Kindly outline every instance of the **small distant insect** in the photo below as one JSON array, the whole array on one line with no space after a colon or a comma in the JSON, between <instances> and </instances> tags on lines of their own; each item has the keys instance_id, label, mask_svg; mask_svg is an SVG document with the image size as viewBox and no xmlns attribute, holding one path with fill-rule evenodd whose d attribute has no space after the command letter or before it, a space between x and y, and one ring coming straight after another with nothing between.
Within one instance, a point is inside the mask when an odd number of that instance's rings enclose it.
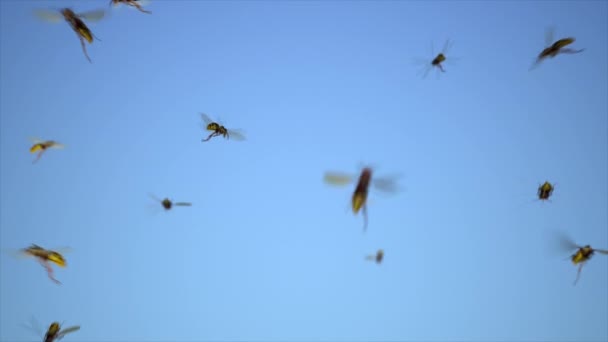
<instances>
[{"instance_id":1,"label":"small distant insect","mask_svg":"<svg viewBox=\"0 0 608 342\"><path fill-rule=\"evenodd\" d=\"M118 6L121 3L125 5L131 6L144 13L150 14L153 12L146 10L144 10L143 7L149 1L139 0L110 0L110 5Z\"/></svg>"},{"instance_id":2,"label":"small distant insect","mask_svg":"<svg viewBox=\"0 0 608 342\"><path fill-rule=\"evenodd\" d=\"M30 147L30 153L34 153L38 152L38 154L36 158L32 163L36 163L41 157L44 153L46 151L50 148L52 148L61 149L65 147L64 145L52 140L42 140L35 138L30 138L30 140L35 144Z\"/></svg>"},{"instance_id":3,"label":"small distant insect","mask_svg":"<svg viewBox=\"0 0 608 342\"><path fill-rule=\"evenodd\" d=\"M547 201L552 194L553 193L554 187L550 182L546 181L546 182L539 186L538 191L537 190L538 199L542 201Z\"/></svg>"},{"instance_id":4,"label":"small distant insect","mask_svg":"<svg viewBox=\"0 0 608 342\"><path fill-rule=\"evenodd\" d=\"M352 210L355 215L362 209L364 220L364 224L363 231L366 231L368 222L367 213L367 200L370 183L379 190L387 192L396 192L396 187L394 179L390 178L375 178L372 182L372 168L366 167L362 169L356 188L353 193L351 201ZM325 182L334 185L346 185L351 183L355 178L354 176L342 173L330 172L326 172L324 178Z\"/></svg>"},{"instance_id":5,"label":"small distant insect","mask_svg":"<svg viewBox=\"0 0 608 342\"><path fill-rule=\"evenodd\" d=\"M366 256L366 260L369 260L374 261L378 264L380 264L382 262L384 255L384 251L381 249L379 249L376 253L375 255L370 255Z\"/></svg>"},{"instance_id":6,"label":"small distant insect","mask_svg":"<svg viewBox=\"0 0 608 342\"><path fill-rule=\"evenodd\" d=\"M446 40L443 48L439 54L435 55L434 49L434 45L432 43L431 50L431 55L434 56L430 62L426 59L416 59L416 64L423 64L424 68L418 73L423 73L423 78L426 78L431 69L435 68L442 73L446 72L442 64L448 60L446 55L449 50L453 44L451 44L449 40ZM456 60L456 58L450 57L450 60ZM436 75L439 76L439 74Z\"/></svg>"},{"instance_id":7,"label":"small distant insect","mask_svg":"<svg viewBox=\"0 0 608 342\"><path fill-rule=\"evenodd\" d=\"M238 129L234 130L228 129L219 123L212 120L209 116L204 113L200 113L202 119L204 123L204 129L213 132L206 138L201 141L205 142L216 136L222 136L227 139L232 139L238 141L246 140L244 134Z\"/></svg>"},{"instance_id":8,"label":"small distant insect","mask_svg":"<svg viewBox=\"0 0 608 342\"><path fill-rule=\"evenodd\" d=\"M570 239L564 236L563 235L561 241L563 247L568 250L578 249L577 251L569 257L574 265L580 265L577 272L577 276L574 282L574 286L578 282L583 266L591 259L595 252L603 254L608 255L608 250L594 249L590 245L580 246L575 243Z\"/></svg>"},{"instance_id":9,"label":"small distant insect","mask_svg":"<svg viewBox=\"0 0 608 342\"><path fill-rule=\"evenodd\" d=\"M33 244L28 247L20 250L21 254L26 256L30 256L36 258L40 263L47 271L48 277L57 284L62 284L58 280L54 278L54 272L50 263L54 263L58 266L63 268L66 267L66 260L63 255L59 252L54 250L48 250L39 246L35 244Z\"/></svg>"},{"instance_id":10,"label":"small distant insect","mask_svg":"<svg viewBox=\"0 0 608 342\"><path fill-rule=\"evenodd\" d=\"M187 202L173 202L168 198L160 199L155 196L151 194L148 195L156 201L160 202L165 211L167 211L173 208L173 206L192 206L192 204Z\"/></svg>"},{"instance_id":11,"label":"small distant insect","mask_svg":"<svg viewBox=\"0 0 608 342\"><path fill-rule=\"evenodd\" d=\"M91 31L87 26L82 19L85 19L89 21L97 21L102 19L105 15L105 10L95 10L77 14L71 8L63 8L58 11L42 10L35 10L34 13L40 18L48 22L59 22L62 18L69 23L70 27L74 30L80 40L83 52L88 61L92 63L92 62L86 50L85 39L89 44L93 44L93 38L99 40Z\"/></svg>"},{"instance_id":12,"label":"small distant insect","mask_svg":"<svg viewBox=\"0 0 608 342\"><path fill-rule=\"evenodd\" d=\"M547 28L545 36L545 46L546 46L536 59L536 60L530 69L532 69L539 65L541 62L547 58L553 58L560 54L574 54L579 53L584 51L584 49L576 50L570 48L566 48L566 46L571 44L576 40L573 37L563 38L553 42L554 30L551 28Z\"/></svg>"}]
</instances>

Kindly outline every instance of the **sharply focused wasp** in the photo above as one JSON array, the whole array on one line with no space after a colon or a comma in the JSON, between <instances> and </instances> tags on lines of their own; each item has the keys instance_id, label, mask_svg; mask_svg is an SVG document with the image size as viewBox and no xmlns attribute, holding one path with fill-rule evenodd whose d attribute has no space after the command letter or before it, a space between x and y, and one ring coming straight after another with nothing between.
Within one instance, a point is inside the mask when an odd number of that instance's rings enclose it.
<instances>
[{"instance_id":1,"label":"sharply focused wasp","mask_svg":"<svg viewBox=\"0 0 608 342\"><path fill-rule=\"evenodd\" d=\"M153 12L146 10L144 10L143 7L149 1L139 0L110 0L110 5L118 6L121 3L125 5L131 6L144 13L150 14Z\"/></svg>"},{"instance_id":2,"label":"sharply focused wasp","mask_svg":"<svg viewBox=\"0 0 608 342\"><path fill-rule=\"evenodd\" d=\"M443 63L447 61L447 57L446 55L449 50L453 44L451 44L449 40L446 40L443 48L439 54L435 55L433 43L431 46L431 51L432 59L430 62L426 59L416 59L416 64L423 64L424 66L419 73L423 73L423 78L426 78L431 69L435 68L442 73L446 71L443 67ZM457 60L451 57L450 60ZM439 76L439 74L436 75Z\"/></svg>"},{"instance_id":3,"label":"sharply focused wasp","mask_svg":"<svg viewBox=\"0 0 608 342\"><path fill-rule=\"evenodd\" d=\"M19 254L23 256L33 257L37 259L39 262L46 270L49 278L57 284L62 284L58 280L54 278L54 272L51 263L53 263L60 267L64 268L67 265L66 260L63 255L59 251L46 249L35 244L31 244L29 247L19 250ZM69 249L64 247L63 252L67 252Z\"/></svg>"},{"instance_id":4,"label":"sharply focused wasp","mask_svg":"<svg viewBox=\"0 0 608 342\"><path fill-rule=\"evenodd\" d=\"M393 192L397 191L394 179L390 178L374 178L372 182L372 168L366 167L362 169L356 188L353 193L351 201L352 211L356 215L361 209L364 217L364 225L363 230L366 230L368 221L367 214L367 200L370 183L379 190L387 192ZM334 185L346 185L351 183L355 178L355 176L342 173L330 172L326 172L324 178L325 182Z\"/></svg>"},{"instance_id":5,"label":"sharply focused wasp","mask_svg":"<svg viewBox=\"0 0 608 342\"><path fill-rule=\"evenodd\" d=\"M93 41L93 38L99 40L91 31L87 26L82 19L85 19L89 21L97 21L102 19L105 15L105 10L95 10L77 14L71 8L63 8L58 11L44 10L35 10L34 13L40 18L49 22L59 22L62 18L67 21L80 40L83 52L88 61L92 63L92 62L86 50L85 40L92 45Z\"/></svg>"},{"instance_id":6,"label":"sharply focused wasp","mask_svg":"<svg viewBox=\"0 0 608 342\"><path fill-rule=\"evenodd\" d=\"M205 142L216 136L222 136L227 139L231 139L239 141L245 140L245 137L241 130L232 130L228 129L219 123L214 121L209 118L209 116L204 113L200 113L202 119L204 123L204 129L213 132L206 138L201 141Z\"/></svg>"},{"instance_id":7,"label":"sharply focused wasp","mask_svg":"<svg viewBox=\"0 0 608 342\"><path fill-rule=\"evenodd\" d=\"M561 236L561 244L563 248L569 251L572 250L577 249L577 251L569 257L574 265L579 265L576 278L574 282L574 286L578 282L583 266L591 259L595 252L608 255L608 250L594 249L590 245L580 246L575 243L569 238L565 236Z\"/></svg>"},{"instance_id":8,"label":"sharply focused wasp","mask_svg":"<svg viewBox=\"0 0 608 342\"><path fill-rule=\"evenodd\" d=\"M44 153L46 151L50 148L52 148L61 149L65 147L64 145L52 140L42 140L35 138L30 138L30 140L34 143L31 147L30 149L30 153L34 153L38 152L38 154L36 158L32 163L36 163L41 157Z\"/></svg>"},{"instance_id":9,"label":"sharply focused wasp","mask_svg":"<svg viewBox=\"0 0 608 342\"><path fill-rule=\"evenodd\" d=\"M379 249L376 253L375 255L370 255L366 256L366 260L369 260L374 261L378 264L380 264L382 262L384 255L384 251L381 249Z\"/></svg>"},{"instance_id":10,"label":"sharply focused wasp","mask_svg":"<svg viewBox=\"0 0 608 342\"><path fill-rule=\"evenodd\" d=\"M155 201L160 202L165 211L167 211L173 208L173 206L190 206L193 204L186 202L173 202L168 198L160 199L155 196L151 194L148 195L155 200Z\"/></svg>"},{"instance_id":11,"label":"sharply focused wasp","mask_svg":"<svg viewBox=\"0 0 608 342\"><path fill-rule=\"evenodd\" d=\"M534 68L547 58L553 58L559 54L574 54L579 53L584 51L584 49L576 50L570 48L566 48L566 46L571 44L576 40L573 37L563 38L553 42L554 31L553 28L547 28L545 36L545 46L546 46L538 56L536 60L530 69Z\"/></svg>"}]
</instances>

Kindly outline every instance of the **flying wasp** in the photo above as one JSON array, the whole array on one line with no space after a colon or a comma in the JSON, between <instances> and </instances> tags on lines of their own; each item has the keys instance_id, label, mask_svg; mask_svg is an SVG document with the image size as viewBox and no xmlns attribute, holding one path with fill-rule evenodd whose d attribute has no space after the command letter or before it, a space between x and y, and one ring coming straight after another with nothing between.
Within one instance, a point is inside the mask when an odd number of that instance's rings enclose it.
<instances>
[{"instance_id":1,"label":"flying wasp","mask_svg":"<svg viewBox=\"0 0 608 342\"><path fill-rule=\"evenodd\" d=\"M547 58L553 58L560 54L574 54L579 53L584 51L584 49L577 50L565 47L575 42L575 38L571 37L565 38L560 39L554 42L553 41L554 32L553 28L547 28L545 35L545 47L542 51L537 57L536 60L530 69L531 70L540 64L544 60Z\"/></svg>"},{"instance_id":2,"label":"flying wasp","mask_svg":"<svg viewBox=\"0 0 608 342\"><path fill-rule=\"evenodd\" d=\"M580 277L580 274L584 265L589 261L596 252L603 254L608 255L608 250L594 249L590 245L580 246L573 242L572 240L565 236L562 236L561 239L562 247L567 250L572 250L577 249L575 253L570 256L569 258L574 265L579 265L576 278L573 285L576 285Z\"/></svg>"},{"instance_id":3,"label":"flying wasp","mask_svg":"<svg viewBox=\"0 0 608 342\"><path fill-rule=\"evenodd\" d=\"M175 206L192 206L192 204L188 202L174 202L167 198L162 199L162 200L151 194L149 194L150 197L156 201L161 203L161 204L165 211L167 211L171 209Z\"/></svg>"},{"instance_id":4,"label":"flying wasp","mask_svg":"<svg viewBox=\"0 0 608 342\"><path fill-rule=\"evenodd\" d=\"M105 15L105 10L95 10L77 14L71 8L63 8L58 11L44 10L35 10L34 12L39 18L48 22L59 22L62 18L67 22L77 35L81 43L82 49L85 56L90 63L92 62L87 52L86 47L85 40L90 44L92 44L94 38L99 40L91 31L84 22L83 19L94 22L102 19Z\"/></svg>"},{"instance_id":5,"label":"flying wasp","mask_svg":"<svg viewBox=\"0 0 608 342\"><path fill-rule=\"evenodd\" d=\"M42 140L35 138L30 138L30 140L34 143L31 147L30 149L30 153L34 153L38 152L38 154L36 158L32 163L36 163L41 157L44 153L46 151L50 148L52 148L61 149L65 147L64 145L52 140Z\"/></svg>"},{"instance_id":6,"label":"flying wasp","mask_svg":"<svg viewBox=\"0 0 608 342\"><path fill-rule=\"evenodd\" d=\"M146 10L144 10L143 7L149 1L137 0L110 0L110 5L118 6L121 3L125 5L131 6L144 13L150 14L153 12Z\"/></svg>"},{"instance_id":7,"label":"flying wasp","mask_svg":"<svg viewBox=\"0 0 608 342\"><path fill-rule=\"evenodd\" d=\"M62 324L55 322L51 323L46 332L43 333L37 321L32 316L31 320L30 325L22 324L23 327L34 332L41 337L43 337L43 342L53 342L62 339L66 335L73 332L80 330L80 326L73 326L63 329L61 328Z\"/></svg>"},{"instance_id":8,"label":"flying wasp","mask_svg":"<svg viewBox=\"0 0 608 342\"><path fill-rule=\"evenodd\" d=\"M375 255L370 255L366 256L366 260L374 261L378 264L380 264L383 260L384 255L384 251L381 249L379 249L376 253Z\"/></svg>"},{"instance_id":9,"label":"flying wasp","mask_svg":"<svg viewBox=\"0 0 608 342\"><path fill-rule=\"evenodd\" d=\"M383 178L374 178L372 181L372 169L369 167L364 167L361 172L356 186L352 196L351 203L352 210L355 215L361 210L365 221L364 222L363 231L365 232L368 224L367 209L367 201L370 184L373 184L376 189L389 193L395 192L396 188L395 179L387 177ZM326 172L324 178L326 183L339 186L347 185L353 182L356 176L347 174L334 172Z\"/></svg>"},{"instance_id":10,"label":"flying wasp","mask_svg":"<svg viewBox=\"0 0 608 342\"><path fill-rule=\"evenodd\" d=\"M543 201L547 201L552 194L554 189L554 185L547 181L546 181L541 185L540 185L537 191L537 195L539 200Z\"/></svg>"},{"instance_id":11,"label":"flying wasp","mask_svg":"<svg viewBox=\"0 0 608 342\"><path fill-rule=\"evenodd\" d=\"M431 51L432 59L429 64L428 59L415 59L416 64L423 64L424 66L419 73L423 73L423 78L426 78L431 69L436 68L440 73L445 73L445 70L442 64L447 61L447 53L453 44L447 39L443 48L439 54L435 55L434 49L434 45L431 43ZM450 57L450 60L456 60L456 58ZM439 72L437 75L437 77L439 76Z\"/></svg>"},{"instance_id":12,"label":"flying wasp","mask_svg":"<svg viewBox=\"0 0 608 342\"><path fill-rule=\"evenodd\" d=\"M216 136L222 136L227 139L231 139L239 141L245 140L245 137L241 130L238 129L234 130L228 129L221 124L212 120L209 116L204 113L200 113L202 119L204 123L204 129L213 132L206 138L201 141L205 142Z\"/></svg>"},{"instance_id":13,"label":"flying wasp","mask_svg":"<svg viewBox=\"0 0 608 342\"><path fill-rule=\"evenodd\" d=\"M59 251L53 250L49 250L35 244L33 244L28 247L19 250L19 254L23 256L36 258L39 262L46 270L49 278L57 284L62 284L54 276L54 272L51 263L53 263L60 267L65 268L67 265L66 259L64 257ZM64 248L65 252L69 250L68 248Z\"/></svg>"}]
</instances>

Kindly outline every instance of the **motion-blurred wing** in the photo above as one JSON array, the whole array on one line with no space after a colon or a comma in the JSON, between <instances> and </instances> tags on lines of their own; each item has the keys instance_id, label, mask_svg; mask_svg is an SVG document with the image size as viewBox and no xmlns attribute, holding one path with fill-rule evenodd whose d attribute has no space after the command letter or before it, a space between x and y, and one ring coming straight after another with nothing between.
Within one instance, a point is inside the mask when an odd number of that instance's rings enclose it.
<instances>
[{"instance_id":1,"label":"motion-blurred wing","mask_svg":"<svg viewBox=\"0 0 608 342\"><path fill-rule=\"evenodd\" d=\"M558 239L559 247L564 250L570 251L571 250L580 248L571 238L566 235L562 233L558 235Z\"/></svg>"},{"instance_id":2,"label":"motion-blurred wing","mask_svg":"<svg viewBox=\"0 0 608 342\"><path fill-rule=\"evenodd\" d=\"M175 206L192 206L192 204L187 202L177 202L172 204Z\"/></svg>"},{"instance_id":3,"label":"motion-blurred wing","mask_svg":"<svg viewBox=\"0 0 608 342\"><path fill-rule=\"evenodd\" d=\"M347 185L353 182L354 176L348 174L333 172L326 172L324 176L324 181L329 184L333 185L342 186Z\"/></svg>"},{"instance_id":4,"label":"motion-blurred wing","mask_svg":"<svg viewBox=\"0 0 608 342\"><path fill-rule=\"evenodd\" d=\"M64 329L62 329L58 334L57 339L59 339L63 337L64 335L80 330L80 326L74 326Z\"/></svg>"},{"instance_id":5,"label":"motion-blurred wing","mask_svg":"<svg viewBox=\"0 0 608 342\"><path fill-rule=\"evenodd\" d=\"M28 137L28 138L32 143L36 144L40 143L44 143L46 141L36 137Z\"/></svg>"},{"instance_id":6,"label":"motion-blurred wing","mask_svg":"<svg viewBox=\"0 0 608 342\"><path fill-rule=\"evenodd\" d=\"M97 10L89 11L77 14L78 17L85 19L89 21L94 22L101 20L105 16L106 12L104 9L99 9Z\"/></svg>"},{"instance_id":7,"label":"motion-blurred wing","mask_svg":"<svg viewBox=\"0 0 608 342\"><path fill-rule=\"evenodd\" d=\"M372 182L373 186L379 190L386 192L393 193L397 191L398 189L396 182L397 181L393 178L383 177L385 178L377 178L372 180Z\"/></svg>"},{"instance_id":8,"label":"motion-blurred wing","mask_svg":"<svg viewBox=\"0 0 608 342\"><path fill-rule=\"evenodd\" d=\"M213 122L214 122L208 115L204 113L200 113L201 118L204 122L207 125Z\"/></svg>"},{"instance_id":9,"label":"motion-blurred wing","mask_svg":"<svg viewBox=\"0 0 608 342\"><path fill-rule=\"evenodd\" d=\"M44 21L54 23L60 22L63 18L63 16L60 12L44 9L37 9L33 11L35 16Z\"/></svg>"},{"instance_id":10,"label":"motion-blurred wing","mask_svg":"<svg viewBox=\"0 0 608 342\"><path fill-rule=\"evenodd\" d=\"M442 54L447 54L447 53L451 47L451 44L449 39L447 40L446 41L442 50Z\"/></svg>"},{"instance_id":11,"label":"motion-blurred wing","mask_svg":"<svg viewBox=\"0 0 608 342\"><path fill-rule=\"evenodd\" d=\"M594 251L599 253L608 255L608 250L594 249Z\"/></svg>"},{"instance_id":12,"label":"motion-blurred wing","mask_svg":"<svg viewBox=\"0 0 608 342\"><path fill-rule=\"evenodd\" d=\"M162 202L162 199L160 199L154 195L150 193L148 193L148 196L154 200L160 202Z\"/></svg>"},{"instance_id":13,"label":"motion-blurred wing","mask_svg":"<svg viewBox=\"0 0 608 342\"><path fill-rule=\"evenodd\" d=\"M235 130L228 130L229 138L231 140L242 141L246 140L244 133L242 130L237 129Z\"/></svg>"},{"instance_id":14,"label":"motion-blurred wing","mask_svg":"<svg viewBox=\"0 0 608 342\"><path fill-rule=\"evenodd\" d=\"M54 142L48 147L57 149L61 149L65 148L65 145L61 143Z\"/></svg>"},{"instance_id":15,"label":"motion-blurred wing","mask_svg":"<svg viewBox=\"0 0 608 342\"><path fill-rule=\"evenodd\" d=\"M548 27L545 31L545 47L548 47L552 45L553 44L554 36L554 28L552 27Z\"/></svg>"}]
</instances>

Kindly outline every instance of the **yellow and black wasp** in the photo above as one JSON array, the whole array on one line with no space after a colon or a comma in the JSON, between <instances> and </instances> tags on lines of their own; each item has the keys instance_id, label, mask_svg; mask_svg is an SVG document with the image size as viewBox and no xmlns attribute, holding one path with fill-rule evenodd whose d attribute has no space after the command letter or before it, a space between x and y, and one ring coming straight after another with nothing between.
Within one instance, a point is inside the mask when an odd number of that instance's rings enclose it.
<instances>
[{"instance_id":1,"label":"yellow and black wasp","mask_svg":"<svg viewBox=\"0 0 608 342\"><path fill-rule=\"evenodd\" d=\"M447 61L447 54L453 43L450 42L450 40L446 40L443 49L436 56L434 50L434 44L431 45L431 58L430 63L428 59L415 59L416 64L423 64L424 66L419 72L423 78L426 78L429 72L434 68L438 70L437 76L439 76L439 72L444 73L446 72L442 64ZM456 60L456 58L450 57L450 60Z\"/></svg>"},{"instance_id":2,"label":"yellow and black wasp","mask_svg":"<svg viewBox=\"0 0 608 342\"><path fill-rule=\"evenodd\" d=\"M44 153L46 151L51 148L61 149L65 147L64 145L55 141L51 140L42 140L35 138L30 138L30 139L33 143L33 144L30 148L30 153L34 153L38 152L38 154L36 158L32 163L36 163L41 157Z\"/></svg>"},{"instance_id":3,"label":"yellow and black wasp","mask_svg":"<svg viewBox=\"0 0 608 342\"><path fill-rule=\"evenodd\" d=\"M110 0L110 5L118 6L120 4L125 4L123 5L131 6L144 13L150 14L153 12L143 9L143 6L148 3L148 1L140 0Z\"/></svg>"},{"instance_id":4,"label":"yellow and black wasp","mask_svg":"<svg viewBox=\"0 0 608 342\"><path fill-rule=\"evenodd\" d=\"M580 246L575 243L569 238L565 236L561 236L561 243L563 248L567 250L577 250L569 258L574 265L579 265L576 278L574 282L574 286L578 281L583 267L592 257L596 252L602 254L608 255L608 250L596 249L592 248L590 245Z\"/></svg>"},{"instance_id":5,"label":"yellow and black wasp","mask_svg":"<svg viewBox=\"0 0 608 342\"><path fill-rule=\"evenodd\" d=\"M188 202L174 202L167 198L162 199L162 200L155 196L151 194L149 194L150 197L161 204L161 205L165 211L171 210L174 206L192 206L192 204Z\"/></svg>"},{"instance_id":6,"label":"yellow and black wasp","mask_svg":"<svg viewBox=\"0 0 608 342\"><path fill-rule=\"evenodd\" d=\"M99 40L91 31L84 22L83 19L90 21L97 21L102 19L105 15L105 10L102 9L90 11L82 13L75 13L71 8L63 8L58 11L46 10L35 10L34 13L43 20L50 22L59 22L62 18L67 22L77 35L81 43L83 52L88 61L92 63L92 62L86 50L85 40L90 44L92 44L94 38Z\"/></svg>"},{"instance_id":7,"label":"yellow and black wasp","mask_svg":"<svg viewBox=\"0 0 608 342\"><path fill-rule=\"evenodd\" d=\"M37 321L32 316L31 322L31 326L26 325L22 324L23 327L34 332L41 337L43 337L43 342L53 342L57 341L61 339L66 335L74 332L80 330L80 326L73 326L63 329L62 330L62 325L58 322L52 322L45 333L43 333Z\"/></svg>"},{"instance_id":8,"label":"yellow and black wasp","mask_svg":"<svg viewBox=\"0 0 608 342\"><path fill-rule=\"evenodd\" d=\"M216 136L222 136L227 139L232 139L238 141L246 140L244 134L241 130L237 129L236 130L228 129L220 123L213 120L207 115L204 113L200 113L202 119L204 124L203 126L205 130L212 131L212 133L206 138L201 141L205 142Z\"/></svg>"},{"instance_id":9,"label":"yellow and black wasp","mask_svg":"<svg viewBox=\"0 0 608 342\"><path fill-rule=\"evenodd\" d=\"M48 277L57 284L62 284L54 276L54 272L51 263L53 263L60 267L65 268L67 264L66 260L62 253L56 250L49 250L35 244L33 244L28 247L20 250L19 254L23 256L36 258L42 266L46 269ZM63 248L62 251L64 253L70 250L68 248Z\"/></svg>"},{"instance_id":10,"label":"yellow and black wasp","mask_svg":"<svg viewBox=\"0 0 608 342\"><path fill-rule=\"evenodd\" d=\"M548 201L554 190L554 185L547 181L546 181L541 185L540 185L537 191L537 195L539 200L544 201Z\"/></svg>"},{"instance_id":11,"label":"yellow and black wasp","mask_svg":"<svg viewBox=\"0 0 608 342\"><path fill-rule=\"evenodd\" d=\"M383 260L384 255L384 251L381 249L379 249L376 253L375 255L370 255L366 256L366 260L374 261L378 264L380 264Z\"/></svg>"},{"instance_id":12,"label":"yellow and black wasp","mask_svg":"<svg viewBox=\"0 0 608 342\"><path fill-rule=\"evenodd\" d=\"M571 37L563 38L553 42L554 30L553 28L547 28L545 35L545 47L537 57L535 61L530 70L538 66L541 62L547 58L553 58L560 54L575 54L580 53L584 51L584 49L577 50L565 47L575 42L575 38Z\"/></svg>"}]
</instances>

